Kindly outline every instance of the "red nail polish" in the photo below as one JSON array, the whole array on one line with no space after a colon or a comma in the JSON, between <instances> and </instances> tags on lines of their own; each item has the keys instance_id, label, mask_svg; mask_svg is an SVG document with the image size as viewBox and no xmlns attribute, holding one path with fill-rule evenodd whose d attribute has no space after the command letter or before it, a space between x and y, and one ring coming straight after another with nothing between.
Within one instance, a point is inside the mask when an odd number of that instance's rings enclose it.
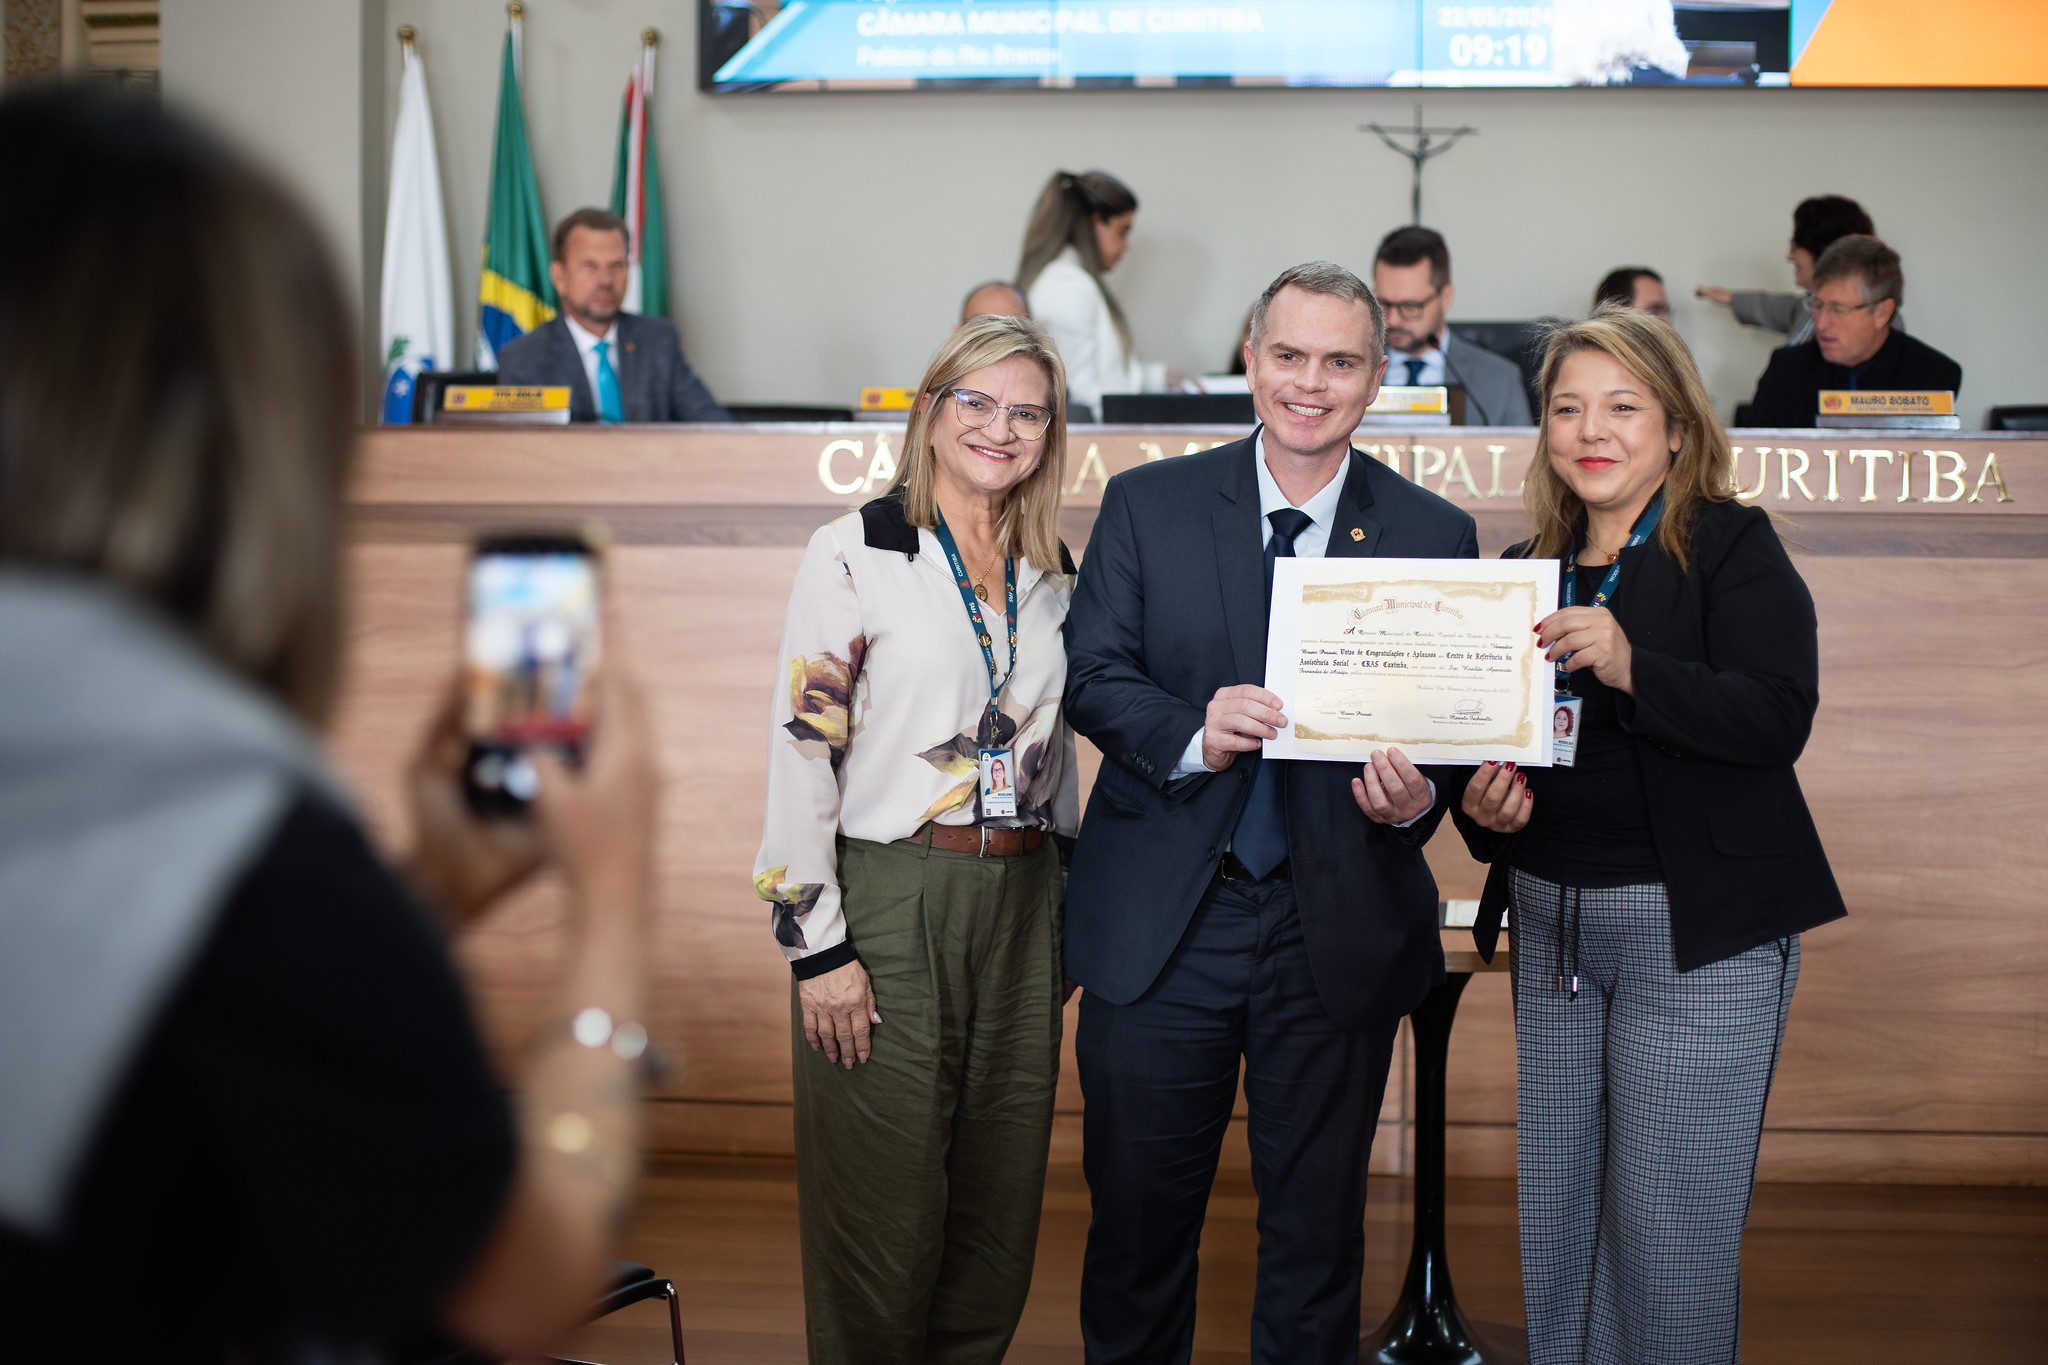
<instances>
[{"instance_id":1,"label":"red nail polish","mask_svg":"<svg viewBox=\"0 0 2048 1365\"><path fill-rule=\"evenodd\" d=\"M1506 764L1507 769L1511 772L1515 771L1517 766L1515 761L1507 761Z\"/></svg>"},{"instance_id":2,"label":"red nail polish","mask_svg":"<svg viewBox=\"0 0 2048 1365\"><path fill-rule=\"evenodd\" d=\"M1533 800L1533 792L1525 789L1524 794L1526 800Z\"/></svg>"}]
</instances>

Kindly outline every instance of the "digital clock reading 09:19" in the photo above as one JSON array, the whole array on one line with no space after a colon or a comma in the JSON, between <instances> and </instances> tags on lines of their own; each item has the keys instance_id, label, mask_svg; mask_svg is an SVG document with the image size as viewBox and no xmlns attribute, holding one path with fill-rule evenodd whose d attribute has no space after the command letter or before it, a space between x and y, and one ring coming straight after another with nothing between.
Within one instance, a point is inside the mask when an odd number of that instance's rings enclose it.
<instances>
[{"instance_id":1,"label":"digital clock reading 09:19","mask_svg":"<svg viewBox=\"0 0 2048 1365\"><path fill-rule=\"evenodd\" d=\"M1538 72L1549 69L1551 7L1530 5L1429 5L1425 6L1424 69L1484 69Z\"/></svg>"}]
</instances>

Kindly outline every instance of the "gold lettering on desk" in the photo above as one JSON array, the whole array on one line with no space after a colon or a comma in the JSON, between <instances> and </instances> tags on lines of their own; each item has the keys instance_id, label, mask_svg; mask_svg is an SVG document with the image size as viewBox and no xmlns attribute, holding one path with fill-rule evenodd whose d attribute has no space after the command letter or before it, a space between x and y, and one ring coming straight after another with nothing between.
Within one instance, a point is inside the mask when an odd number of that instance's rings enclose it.
<instances>
[{"instance_id":1,"label":"gold lettering on desk","mask_svg":"<svg viewBox=\"0 0 2048 1365\"><path fill-rule=\"evenodd\" d=\"M1412 470L1411 481L1426 488L1426 479L1440 473L1446 468L1447 452L1441 448L1417 443L1411 446ZM1425 457L1433 457L1433 462L1425 464Z\"/></svg>"},{"instance_id":2,"label":"gold lettering on desk","mask_svg":"<svg viewBox=\"0 0 2048 1365\"><path fill-rule=\"evenodd\" d=\"M1731 479L1737 491L1735 496L1744 501L1753 501L1763 495L1768 477L1768 466L1771 449L1767 446L1757 446L1758 468L1757 481L1754 487L1745 491L1741 489L1740 462L1744 447L1734 445L1731 449Z\"/></svg>"},{"instance_id":3,"label":"gold lettering on desk","mask_svg":"<svg viewBox=\"0 0 2048 1365\"><path fill-rule=\"evenodd\" d=\"M1139 442L1139 448L1143 453L1147 462L1164 460L1167 456L1158 442Z\"/></svg>"},{"instance_id":4,"label":"gold lettering on desk","mask_svg":"<svg viewBox=\"0 0 2048 1365\"><path fill-rule=\"evenodd\" d=\"M870 496L886 488L893 480L897 472L897 465L891 450L887 433L877 434L875 445L875 451L865 482L865 490Z\"/></svg>"},{"instance_id":5,"label":"gold lettering on desk","mask_svg":"<svg viewBox=\"0 0 2048 1365\"><path fill-rule=\"evenodd\" d=\"M1363 453L1379 459L1397 474L1401 473L1403 456L1407 450L1407 446L1396 443L1369 443L1360 447Z\"/></svg>"},{"instance_id":6,"label":"gold lettering on desk","mask_svg":"<svg viewBox=\"0 0 2048 1365\"><path fill-rule=\"evenodd\" d=\"M1501 445L1488 445L1486 449L1490 457L1491 473L1490 487L1485 496L1489 498L1506 497L1521 497L1523 490L1520 486L1511 493L1501 489L1501 465L1503 456L1507 453L1508 447Z\"/></svg>"},{"instance_id":7,"label":"gold lettering on desk","mask_svg":"<svg viewBox=\"0 0 2048 1365\"><path fill-rule=\"evenodd\" d=\"M1871 449L1850 449L1848 453L1848 460L1852 468L1859 458L1866 462L1863 493L1858 499L1862 504L1877 501L1875 482L1877 463L1880 458L1889 465L1895 457L1891 450Z\"/></svg>"},{"instance_id":8,"label":"gold lettering on desk","mask_svg":"<svg viewBox=\"0 0 2048 1365\"><path fill-rule=\"evenodd\" d=\"M1967 464L1959 452L1951 450L1922 450L1928 464L1927 493L1919 500L1924 503L1952 503L1961 501L1967 489L1963 475ZM1944 479L1953 485L1953 492L1944 496L1936 493L1937 483ZM1950 461L1949 467L1945 470L1939 466L1942 459Z\"/></svg>"},{"instance_id":9,"label":"gold lettering on desk","mask_svg":"<svg viewBox=\"0 0 2048 1365\"><path fill-rule=\"evenodd\" d=\"M1777 500L1789 502L1791 486L1796 485L1806 501L1815 501L1814 495L1805 482L1804 476L1810 468L1810 458L1806 450L1795 448L1779 448L1780 466L1780 489ZM1793 467L1791 459L1796 456L1798 461L1797 468Z\"/></svg>"},{"instance_id":10,"label":"gold lettering on desk","mask_svg":"<svg viewBox=\"0 0 2048 1365\"><path fill-rule=\"evenodd\" d=\"M2008 491L1999 468L1995 452L1988 452L1982 471L1968 501L1974 503L1979 501L1981 493L1988 482L1996 487L1998 495L1995 501L1999 503L2007 503L2015 501Z\"/></svg>"},{"instance_id":11,"label":"gold lettering on desk","mask_svg":"<svg viewBox=\"0 0 2048 1365\"><path fill-rule=\"evenodd\" d=\"M1899 452L1902 476L1900 492L1895 501L1903 504L1911 499L1911 489L1912 455L1910 451Z\"/></svg>"},{"instance_id":12,"label":"gold lettering on desk","mask_svg":"<svg viewBox=\"0 0 2048 1365\"><path fill-rule=\"evenodd\" d=\"M1448 497L1448 487L1454 480L1463 483L1470 497L1476 500L1481 496L1461 446L1454 446L1441 483L1438 490L1440 495Z\"/></svg>"},{"instance_id":13,"label":"gold lettering on desk","mask_svg":"<svg viewBox=\"0 0 2048 1365\"><path fill-rule=\"evenodd\" d=\"M1092 476L1097 480L1101 491L1106 491L1106 485L1109 477L1097 443L1090 442L1072 486L1065 490L1066 496L1074 496L1080 493L1086 481Z\"/></svg>"},{"instance_id":14,"label":"gold lettering on desk","mask_svg":"<svg viewBox=\"0 0 2048 1365\"><path fill-rule=\"evenodd\" d=\"M834 456L843 452L852 454L857 460L864 456L864 445L861 441L842 439L828 443L821 453L818 463L819 478L826 490L836 496L845 496L861 492L866 484L866 475L856 475L852 481L843 484L835 480L833 466Z\"/></svg>"},{"instance_id":15,"label":"gold lettering on desk","mask_svg":"<svg viewBox=\"0 0 2048 1365\"><path fill-rule=\"evenodd\" d=\"M1838 463L1839 451L1825 448L1822 453L1827 463L1828 478L1826 495L1824 500L1828 502L1838 502L1842 500L1839 493L1838 472Z\"/></svg>"}]
</instances>

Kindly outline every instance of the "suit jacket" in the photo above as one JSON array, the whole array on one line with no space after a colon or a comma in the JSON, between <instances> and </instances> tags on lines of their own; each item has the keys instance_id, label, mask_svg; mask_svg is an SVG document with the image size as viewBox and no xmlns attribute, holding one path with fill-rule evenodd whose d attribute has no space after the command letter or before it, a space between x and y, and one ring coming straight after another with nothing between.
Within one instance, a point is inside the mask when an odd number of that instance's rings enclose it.
<instances>
[{"instance_id":1,"label":"suit jacket","mask_svg":"<svg viewBox=\"0 0 2048 1365\"><path fill-rule=\"evenodd\" d=\"M619 379L623 420L629 423L678 422L725 422L731 419L688 365L673 324L662 318L620 312L617 322L619 336L611 357ZM498 383L510 385L568 385L571 390L571 421L592 423L599 419L598 406L566 320L560 315L498 350Z\"/></svg>"},{"instance_id":2,"label":"suit jacket","mask_svg":"<svg viewBox=\"0 0 2048 1365\"><path fill-rule=\"evenodd\" d=\"M1467 393L1466 420L1470 426L1533 426L1528 390L1518 366L1513 361L1484 348L1468 343L1447 330L1442 344L1445 355L1446 383L1461 385Z\"/></svg>"},{"instance_id":3,"label":"suit jacket","mask_svg":"<svg viewBox=\"0 0 2048 1365\"><path fill-rule=\"evenodd\" d=\"M1775 350L1743 418L1752 426L1810 428L1816 423L1820 390L1857 388L1867 390L1960 390L1963 372L1959 364L1937 350L1893 327L1877 352L1859 368L1853 387L1848 368L1828 362L1821 354L1817 338Z\"/></svg>"},{"instance_id":4,"label":"suit jacket","mask_svg":"<svg viewBox=\"0 0 2048 1365\"><path fill-rule=\"evenodd\" d=\"M1635 742L1649 818L1669 900L1675 966L1684 972L1843 916L1846 910L1794 772L1818 705L1817 624L1812 599L1764 509L1729 500L1701 505L1693 536L1691 565L1684 574L1654 541L1622 551L1619 586L1610 608L1630 641L1634 694L1617 697L1619 720ZM1490 960L1500 923L1513 838L1483 829L1454 807L1456 823L1475 857L1493 864L1473 935ZM1527 542L1503 557L1526 555Z\"/></svg>"},{"instance_id":5,"label":"suit jacket","mask_svg":"<svg viewBox=\"0 0 2048 1365\"><path fill-rule=\"evenodd\" d=\"M1268 608L1253 439L1127 471L1109 481L1067 619L1067 717L1104 755L1072 857L1065 912L1065 964L1068 975L1113 1004L1128 1004L1148 991L1181 938L1232 837L1261 756L1243 753L1223 772L1169 780L1215 693L1224 686L1263 682ZM1392 1021L1410 1012L1443 974L1436 885L1420 850L1463 787L1437 772L1438 804L1414 825L1400 830L1373 823L1357 808L1349 784L1357 769L1341 762L1288 762L1284 782L1295 895L1321 1001L1340 1028ZM1329 556L1477 557L1473 517L1354 450L1349 458L1327 552Z\"/></svg>"}]
</instances>

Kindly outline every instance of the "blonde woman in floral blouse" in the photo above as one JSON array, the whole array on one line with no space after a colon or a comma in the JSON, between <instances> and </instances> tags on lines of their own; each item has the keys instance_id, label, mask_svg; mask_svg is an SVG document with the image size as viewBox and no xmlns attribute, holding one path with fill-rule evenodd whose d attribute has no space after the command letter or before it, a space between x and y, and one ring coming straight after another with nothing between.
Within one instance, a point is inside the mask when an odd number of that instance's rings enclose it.
<instances>
[{"instance_id":1,"label":"blonde woman in floral blouse","mask_svg":"<svg viewBox=\"0 0 2048 1365\"><path fill-rule=\"evenodd\" d=\"M1061 707L1066 668L1062 634L1074 569L1056 534L1067 384L1054 343L1029 319L983 316L955 331L930 363L905 439L902 468L885 496L817 531L799 568L785 622L769 749L767 821L754 879L792 972L795 1121L807 1327L812 1362L1000 1362L1022 1311L1032 1271L1059 1058L1062 998L1060 857L1054 841L1071 839L1079 813L1073 739Z\"/></svg>"}]
</instances>

